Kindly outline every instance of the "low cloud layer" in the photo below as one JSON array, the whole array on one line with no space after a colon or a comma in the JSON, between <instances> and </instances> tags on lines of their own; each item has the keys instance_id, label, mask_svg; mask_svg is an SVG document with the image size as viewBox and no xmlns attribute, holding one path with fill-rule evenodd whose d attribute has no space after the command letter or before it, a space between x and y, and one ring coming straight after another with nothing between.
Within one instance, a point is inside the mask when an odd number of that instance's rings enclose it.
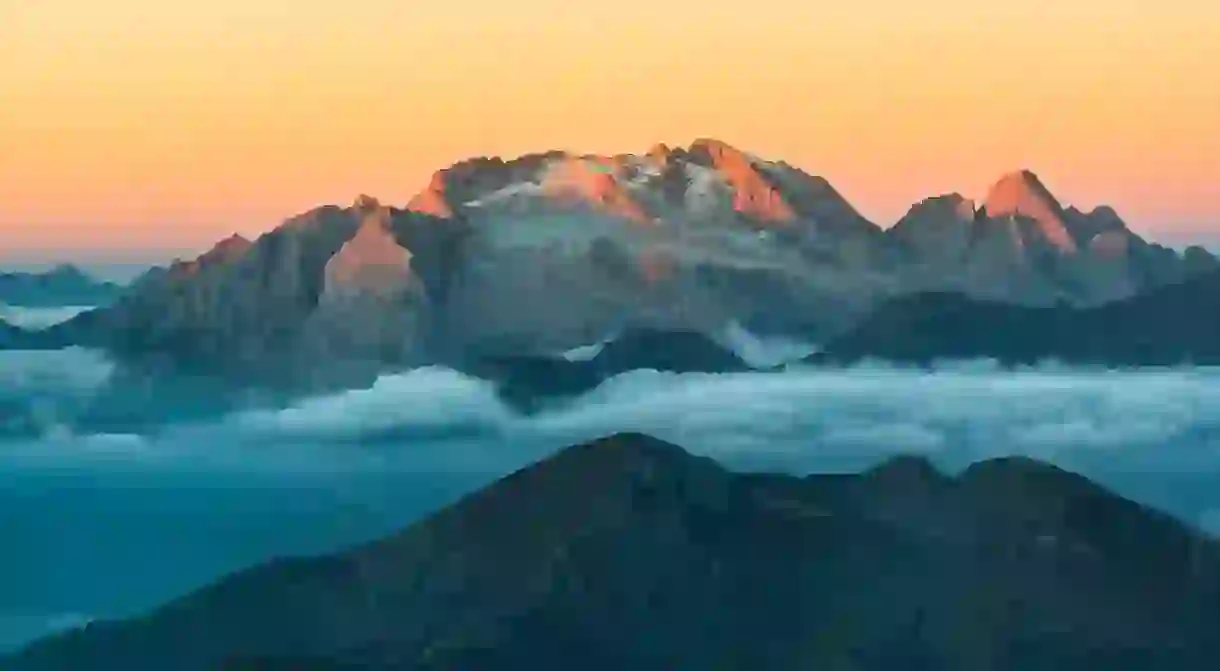
<instances>
[{"instance_id":1,"label":"low cloud layer","mask_svg":"<svg viewBox=\"0 0 1220 671\"><path fill-rule=\"evenodd\" d=\"M0 458L29 452L98 454L141 461L196 450L213 456L226 452L235 468L273 456L338 447L340 458L356 464L362 458L423 460L434 466L462 450L532 456L563 445L619 431L643 431L732 462L804 471L838 467L855 468L892 453L909 452L932 454L952 465L997 455L1024 454L1079 468L1102 463L1111 468L1170 470L1206 468L1220 456L1220 369L1090 370L1051 366L1010 371L980 362L928 371L868 365L844 369L791 368L785 373L683 374L636 371L611 379L592 392L527 418L501 404L491 384L443 368L427 368L381 378L373 387L305 400L289 407L238 411L222 417L164 426L142 436L128 430L83 430L73 423L83 407L130 402L130 395L98 396L114 369L105 359L84 349L56 352L0 352L0 426L8 426L9 445L0 446Z\"/></svg>"},{"instance_id":2,"label":"low cloud layer","mask_svg":"<svg viewBox=\"0 0 1220 671\"><path fill-rule=\"evenodd\" d=\"M926 372L882 367L860 367L844 370L796 369L777 374L671 374L640 370L612 379L590 394L531 417L518 416L502 406L489 384L442 369L426 369L384 378L373 388L312 400L292 408L239 414L225 421L237 431L249 432L263 442L310 441L355 443L385 435L424 440L448 436L508 444L536 443L557 446L618 431L644 431L682 444L692 450L743 462L787 463L789 468L805 470L838 463L863 463L894 452L929 453L956 462L1009 454L1025 454L1069 465L1105 462L1137 468L1181 469L1208 463L1220 453L1220 419L1213 411L1220 399L1220 370L1168 370L1121 372L1047 368L1006 371L983 365Z\"/></svg>"}]
</instances>

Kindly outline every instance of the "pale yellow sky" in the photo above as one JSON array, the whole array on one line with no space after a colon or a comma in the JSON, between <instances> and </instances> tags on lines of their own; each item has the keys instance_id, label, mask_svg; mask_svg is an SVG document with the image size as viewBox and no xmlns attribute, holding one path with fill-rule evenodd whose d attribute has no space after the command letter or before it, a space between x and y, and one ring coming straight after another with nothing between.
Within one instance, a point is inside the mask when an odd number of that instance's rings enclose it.
<instances>
[{"instance_id":1,"label":"pale yellow sky","mask_svg":"<svg viewBox=\"0 0 1220 671\"><path fill-rule=\"evenodd\" d=\"M1112 202L1140 231L1220 233L1220 4L1191 0L1029 0L1006 4L959 0L856 0L833 7L804 0L620 0L593 4L554 0L415 2L411 0L175 0L0 0L0 249L78 247L193 248L231 232L260 233L288 215L323 202L346 202L363 191L400 203L425 184L431 171L468 156L561 148L593 152L643 151L659 140L679 145L699 136L714 136L827 177L869 216L886 226L923 196L955 190L976 198L1002 171L1033 168L1063 200L1085 206Z\"/></svg>"}]
</instances>

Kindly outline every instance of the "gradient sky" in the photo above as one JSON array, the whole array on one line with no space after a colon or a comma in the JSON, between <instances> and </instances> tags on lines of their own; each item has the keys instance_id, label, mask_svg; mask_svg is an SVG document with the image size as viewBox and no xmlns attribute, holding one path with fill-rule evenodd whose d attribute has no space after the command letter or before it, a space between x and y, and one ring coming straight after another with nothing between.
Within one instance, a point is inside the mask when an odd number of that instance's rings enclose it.
<instances>
[{"instance_id":1,"label":"gradient sky","mask_svg":"<svg viewBox=\"0 0 1220 671\"><path fill-rule=\"evenodd\" d=\"M231 232L258 234L291 214L325 202L347 203L360 191L403 204L436 169L470 155L511 155L552 148L592 152L643 151L658 140L681 145L698 136L717 137L769 158L781 158L829 179L870 218L889 226L914 200L953 190L978 198L1000 172L1029 167L1065 202L1084 206L1114 204L1135 228L1161 239L1220 238L1220 4L1194 0L923 0L856 0L833 4L801 0L618 0L592 3L567 0L174 0L0 0L0 249L5 257L48 257L89 248L101 256L128 249L161 252L198 249Z\"/></svg>"}]
</instances>

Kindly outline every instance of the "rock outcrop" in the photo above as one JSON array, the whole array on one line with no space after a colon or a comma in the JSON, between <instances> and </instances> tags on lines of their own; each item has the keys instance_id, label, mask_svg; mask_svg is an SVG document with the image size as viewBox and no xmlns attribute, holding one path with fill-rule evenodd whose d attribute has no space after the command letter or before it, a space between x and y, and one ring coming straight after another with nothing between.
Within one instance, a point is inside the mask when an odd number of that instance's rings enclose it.
<instances>
[{"instance_id":1,"label":"rock outcrop","mask_svg":"<svg viewBox=\"0 0 1220 671\"><path fill-rule=\"evenodd\" d=\"M426 287L412 267L413 253L400 244L394 233L392 212L370 197L361 197L351 208L361 221L354 235L328 260L323 269L323 281L315 309L307 317L303 326L302 364L308 368L310 360L330 362L317 372L322 376L333 375L341 364L363 370L366 375L374 375L385 367L399 367L422 361L427 337L430 303Z\"/></svg>"}]
</instances>

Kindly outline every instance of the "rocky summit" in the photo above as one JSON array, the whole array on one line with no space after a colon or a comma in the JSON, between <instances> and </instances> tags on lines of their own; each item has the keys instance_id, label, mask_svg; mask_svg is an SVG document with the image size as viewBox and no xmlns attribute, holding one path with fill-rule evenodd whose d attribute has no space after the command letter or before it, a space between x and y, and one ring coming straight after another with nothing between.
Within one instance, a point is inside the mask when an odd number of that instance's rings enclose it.
<instances>
[{"instance_id":1,"label":"rocky summit","mask_svg":"<svg viewBox=\"0 0 1220 671\"><path fill-rule=\"evenodd\" d=\"M1167 517L1117 496L1081 477L1023 457L980 462L951 478L920 457L901 455L857 475L740 475L646 435L623 434L566 449L495 483L394 536L334 556L276 561L249 569L133 620L97 624L39 642L0 664L9 671L92 669L207 671L222 669L367 670L667 669L1047 670L1211 670L1220 653L1220 545Z\"/></svg>"}]
</instances>

